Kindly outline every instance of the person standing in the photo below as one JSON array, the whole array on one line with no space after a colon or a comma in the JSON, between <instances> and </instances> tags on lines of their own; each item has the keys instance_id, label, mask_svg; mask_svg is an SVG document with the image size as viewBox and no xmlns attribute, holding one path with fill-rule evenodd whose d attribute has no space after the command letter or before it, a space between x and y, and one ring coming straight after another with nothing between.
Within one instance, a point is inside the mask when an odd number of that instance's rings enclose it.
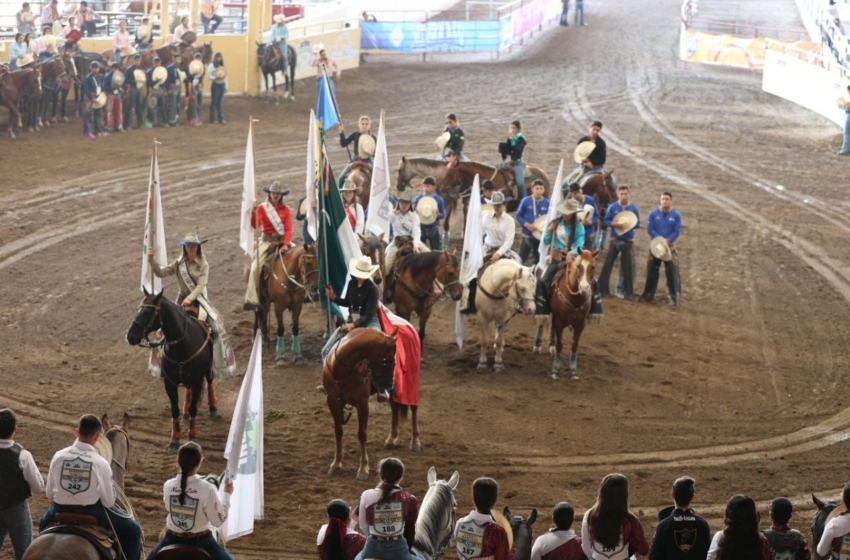
<instances>
[{"instance_id":1,"label":"person standing","mask_svg":"<svg viewBox=\"0 0 850 560\"><path fill-rule=\"evenodd\" d=\"M582 217L581 222L585 229L585 250L593 250L594 239L600 220L598 206L593 196L582 193L579 183L571 183L567 189L567 196L576 200L582 207L590 206L592 212L585 212L583 218L581 211L579 216Z\"/></svg>"},{"instance_id":2,"label":"person standing","mask_svg":"<svg viewBox=\"0 0 850 560\"><path fill-rule=\"evenodd\" d=\"M136 69L144 73L144 69L141 64L141 55L137 52L133 57L131 64L126 67L125 72L125 86L127 89L126 103L124 105L123 124L125 130L131 127L134 112L136 116L136 124L132 129L139 129L143 124L142 99L143 92L141 89L145 82L136 82Z\"/></svg>"},{"instance_id":3,"label":"person standing","mask_svg":"<svg viewBox=\"0 0 850 560\"><path fill-rule=\"evenodd\" d=\"M602 296L610 296L609 284L612 270L618 256L621 256L620 265L623 277L623 290L624 298L629 299L634 297L634 270L635 266L633 240L635 235L634 229L640 226L640 215L637 207L630 202L630 189L626 185L618 187L618 202L609 204L604 221L606 227L611 227L611 240L599 280L600 292ZM627 220L617 216L626 211L633 213L636 218L635 224L627 224ZM627 225L631 226L626 229Z\"/></svg>"},{"instance_id":4,"label":"person standing","mask_svg":"<svg viewBox=\"0 0 850 560\"><path fill-rule=\"evenodd\" d=\"M845 101L844 105L845 117L843 132L843 143L838 155L850 155L850 85L847 86L847 93L848 97Z\"/></svg>"},{"instance_id":5,"label":"person standing","mask_svg":"<svg viewBox=\"0 0 850 560\"><path fill-rule=\"evenodd\" d=\"M575 24L578 25L586 26L587 24L584 17L584 0L575 0Z\"/></svg>"},{"instance_id":6,"label":"person standing","mask_svg":"<svg viewBox=\"0 0 850 560\"><path fill-rule=\"evenodd\" d=\"M689 477L682 477L674 480L670 494L675 506L666 509L659 513L659 521L651 547L649 556L653 560L701 560L706 557L712 537L707 521L696 514L690 506L695 494L694 488L695 480Z\"/></svg>"},{"instance_id":7,"label":"person standing","mask_svg":"<svg viewBox=\"0 0 850 560\"><path fill-rule=\"evenodd\" d=\"M213 0L201 0L200 9L201 14L200 17L204 30L204 34L214 34L216 30L223 20L221 16L216 13L218 5L218 3Z\"/></svg>"},{"instance_id":8,"label":"person standing","mask_svg":"<svg viewBox=\"0 0 850 560\"><path fill-rule=\"evenodd\" d=\"M91 37L95 35L96 31L96 25L95 20L97 19L93 11L88 5L87 0L81 0L80 4L75 12L75 18L82 31L86 37Z\"/></svg>"},{"instance_id":9,"label":"person standing","mask_svg":"<svg viewBox=\"0 0 850 560\"><path fill-rule=\"evenodd\" d=\"M147 80L149 96L153 96L156 101L154 108L150 106L150 101L147 102L148 117L147 121L152 127L155 122L158 127L164 127L166 124L165 109L165 102L162 87L167 76L167 71L166 69L163 76L155 76L159 74L163 74L162 70L157 70L162 68L161 58L157 56L153 58L153 66L147 70Z\"/></svg>"},{"instance_id":10,"label":"person standing","mask_svg":"<svg viewBox=\"0 0 850 560\"><path fill-rule=\"evenodd\" d=\"M127 29L127 24L126 20L121 20L119 24L119 28L113 36L113 42L112 46L114 54L114 61L121 64L123 60L123 56L131 47L130 43L131 41L130 35Z\"/></svg>"},{"instance_id":11,"label":"person standing","mask_svg":"<svg viewBox=\"0 0 850 560\"><path fill-rule=\"evenodd\" d=\"M33 33L34 16L31 10L28 2L24 2L21 9L16 14L17 31L22 34L29 34Z\"/></svg>"},{"instance_id":12,"label":"person standing","mask_svg":"<svg viewBox=\"0 0 850 560\"><path fill-rule=\"evenodd\" d=\"M14 441L13 437L17 430L16 416L12 410L5 408L0 411L0 550L8 532L14 553L15 560L21 560L32 539L32 529L33 523L28 500L34 494L41 494L44 490L44 482L30 452Z\"/></svg>"},{"instance_id":13,"label":"person standing","mask_svg":"<svg viewBox=\"0 0 850 560\"><path fill-rule=\"evenodd\" d=\"M91 70L84 80L82 86L82 92L86 102L86 109L85 120L88 132L87 137L93 139L97 136L108 136L109 134L104 125L103 107L95 107L95 99L103 93L104 83L104 78L100 71L100 65L96 62L91 62Z\"/></svg>"},{"instance_id":14,"label":"person standing","mask_svg":"<svg viewBox=\"0 0 850 560\"><path fill-rule=\"evenodd\" d=\"M209 113L209 121L211 125L214 121L216 116L219 124L226 124L223 114L223 102L227 87L227 74L223 59L221 52L216 52L207 69L207 74L211 81L211 99Z\"/></svg>"},{"instance_id":15,"label":"person standing","mask_svg":"<svg viewBox=\"0 0 850 560\"><path fill-rule=\"evenodd\" d=\"M321 81L326 70L329 80L328 86L331 92L334 103L336 103L335 82L341 78L341 70L337 62L327 54L326 49L322 49L313 57L312 66L317 68L317 88L321 86Z\"/></svg>"},{"instance_id":16,"label":"person standing","mask_svg":"<svg viewBox=\"0 0 850 560\"><path fill-rule=\"evenodd\" d=\"M277 55L280 59L280 63L279 67L285 74L288 68L288 45L287 43L288 29L285 22L285 17L283 12L274 16L274 24L271 28L269 42L270 45L274 45L278 51Z\"/></svg>"},{"instance_id":17,"label":"person standing","mask_svg":"<svg viewBox=\"0 0 850 560\"><path fill-rule=\"evenodd\" d=\"M568 22L568 18L569 0L562 0L562 10L560 20L560 26L569 26Z\"/></svg>"},{"instance_id":18,"label":"person standing","mask_svg":"<svg viewBox=\"0 0 850 560\"><path fill-rule=\"evenodd\" d=\"M292 224L291 212L282 199L291 192L283 188L280 181L275 181L263 190L268 194L267 200L261 204L257 204L251 218L252 228L260 229L262 233L257 249L259 255L255 259L250 271L243 309L247 311L253 311L259 309L259 284L261 272L265 263L277 247L283 252L291 248Z\"/></svg>"},{"instance_id":19,"label":"person standing","mask_svg":"<svg viewBox=\"0 0 850 560\"><path fill-rule=\"evenodd\" d=\"M537 263L539 259L539 248L540 240L533 235L537 230L534 223L539 217L547 214L550 206L550 201L544 197L545 187L542 180L537 179L532 183L531 195L524 197L521 201L515 215L516 221L521 227L522 238L519 250L519 256L523 266L531 254L533 263ZM543 232L537 232L541 237Z\"/></svg>"},{"instance_id":20,"label":"person standing","mask_svg":"<svg viewBox=\"0 0 850 560\"><path fill-rule=\"evenodd\" d=\"M172 63L167 66L167 77L164 84L165 92L165 104L166 122L168 126L174 127L178 126L178 102L177 98L179 94L181 86L181 79L178 71L181 65L182 59L180 53L175 53L172 59Z\"/></svg>"},{"instance_id":21,"label":"person standing","mask_svg":"<svg viewBox=\"0 0 850 560\"><path fill-rule=\"evenodd\" d=\"M195 52L192 60L189 65L187 79L189 90L189 96L187 106L187 124L190 126L201 126L202 122L202 106L203 78L206 70L203 65L201 52Z\"/></svg>"},{"instance_id":22,"label":"person standing","mask_svg":"<svg viewBox=\"0 0 850 560\"><path fill-rule=\"evenodd\" d=\"M421 199L429 197L435 200L437 207L437 213L436 220L429 224L421 224L421 241L424 245L428 246L431 251L438 251L442 250L442 241L439 229L442 221L445 217L445 205L444 200L436 191L436 182L435 178L431 176L426 176L423 181L425 192L417 196L413 202L413 206L414 212Z\"/></svg>"},{"instance_id":23,"label":"person standing","mask_svg":"<svg viewBox=\"0 0 850 560\"><path fill-rule=\"evenodd\" d=\"M123 73L120 67L120 62L117 61L112 63L110 72L105 75L104 80L104 86L107 93L107 101L105 109L105 126L108 131L117 132L124 132L123 122L122 93L125 82Z\"/></svg>"},{"instance_id":24,"label":"person standing","mask_svg":"<svg viewBox=\"0 0 850 560\"><path fill-rule=\"evenodd\" d=\"M525 179L525 172L526 166L523 159L523 152L527 142L521 131L521 124L519 120L513 120L509 127L509 134L506 142L500 143L499 148L503 163L508 163L514 172L514 180L517 187L517 196L520 201L526 196Z\"/></svg>"},{"instance_id":25,"label":"person standing","mask_svg":"<svg viewBox=\"0 0 850 560\"><path fill-rule=\"evenodd\" d=\"M661 265L664 261L668 292L667 301L669 305L678 305L680 292L679 279L678 254L675 246L675 242L681 233L682 221L680 213L672 208L673 198L671 193L666 191L661 195L659 208L653 209L649 214L647 220L647 228L651 241L661 237L669 250L669 260L656 257L651 250L648 259L645 287L639 301L650 302L654 300Z\"/></svg>"},{"instance_id":26,"label":"person standing","mask_svg":"<svg viewBox=\"0 0 850 560\"><path fill-rule=\"evenodd\" d=\"M61 19L58 9L58 0L51 0L51 2L42 9L41 16L41 26L52 26L54 22Z\"/></svg>"}]
</instances>

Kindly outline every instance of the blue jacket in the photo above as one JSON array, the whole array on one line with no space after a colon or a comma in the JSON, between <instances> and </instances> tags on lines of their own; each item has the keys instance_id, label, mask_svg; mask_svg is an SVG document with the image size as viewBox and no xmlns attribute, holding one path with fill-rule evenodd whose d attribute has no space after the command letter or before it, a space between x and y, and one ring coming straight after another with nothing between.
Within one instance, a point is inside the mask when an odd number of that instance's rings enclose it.
<instances>
[{"instance_id":1,"label":"blue jacket","mask_svg":"<svg viewBox=\"0 0 850 560\"><path fill-rule=\"evenodd\" d=\"M580 203L583 205L589 205L594 209L593 215L590 226L585 226L585 232L586 236L590 236L594 234L598 226L600 221L599 210L597 203L592 195L583 195L583 201Z\"/></svg>"},{"instance_id":2,"label":"blue jacket","mask_svg":"<svg viewBox=\"0 0 850 560\"><path fill-rule=\"evenodd\" d=\"M432 229L438 227L440 223L445 217L445 208L444 199L440 195L435 192L435 193L429 195L424 193L415 197L413 203L413 210L415 210L419 200L426 196L430 196L436 200L438 207L438 216L436 221L432 224L426 225L422 224L420 229Z\"/></svg>"},{"instance_id":3,"label":"blue jacket","mask_svg":"<svg viewBox=\"0 0 850 560\"><path fill-rule=\"evenodd\" d=\"M567 225L560 219L556 232L557 234L554 240L554 248L557 250L566 250L566 242L569 238L571 227ZM583 250L585 242L585 229L583 225L577 222L576 227L576 234L570 251L573 255L577 255L579 251ZM553 234L547 230L542 239L544 245L548 245L552 240Z\"/></svg>"},{"instance_id":4,"label":"blue jacket","mask_svg":"<svg viewBox=\"0 0 850 560\"><path fill-rule=\"evenodd\" d=\"M677 210L672 209L665 214L660 208L656 208L649 213L647 227L648 232L651 239L660 236L666 238L672 243L677 239L681 232L681 215Z\"/></svg>"},{"instance_id":5,"label":"blue jacket","mask_svg":"<svg viewBox=\"0 0 850 560\"><path fill-rule=\"evenodd\" d=\"M539 217L548 213L550 202L546 197L535 203L532 196L528 195L522 199L515 214L515 219L522 227L521 231L524 236L531 237L532 233L526 228L526 224L534 222Z\"/></svg>"},{"instance_id":6,"label":"blue jacket","mask_svg":"<svg viewBox=\"0 0 850 560\"><path fill-rule=\"evenodd\" d=\"M82 86L83 93L87 100L92 101L97 95L97 90L98 86L103 92L104 82L104 77L101 73L95 77L94 73L89 73L84 80Z\"/></svg>"},{"instance_id":7,"label":"blue jacket","mask_svg":"<svg viewBox=\"0 0 850 560\"><path fill-rule=\"evenodd\" d=\"M613 202L608 206L604 222L606 226L610 228L612 238L622 240L632 240L635 234L635 230L640 227L640 215L636 206L631 203L624 208L617 202ZM631 230L622 235L618 235L611 225L615 217L622 211L632 211L637 217L637 225Z\"/></svg>"},{"instance_id":8,"label":"blue jacket","mask_svg":"<svg viewBox=\"0 0 850 560\"><path fill-rule=\"evenodd\" d=\"M166 90L172 90L175 86L179 87L180 78L177 72L178 68L175 63L172 63L167 66L168 75L165 81L164 86Z\"/></svg>"}]
</instances>

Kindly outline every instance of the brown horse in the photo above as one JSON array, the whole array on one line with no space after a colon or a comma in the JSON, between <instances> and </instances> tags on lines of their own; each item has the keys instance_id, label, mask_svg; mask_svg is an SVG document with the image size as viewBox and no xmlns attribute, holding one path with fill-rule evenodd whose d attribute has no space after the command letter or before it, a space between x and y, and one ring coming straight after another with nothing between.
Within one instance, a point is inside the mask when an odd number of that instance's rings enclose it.
<instances>
[{"instance_id":1,"label":"brown horse","mask_svg":"<svg viewBox=\"0 0 850 560\"><path fill-rule=\"evenodd\" d=\"M57 102L60 89L67 89L71 80L65 60L61 56L56 56L38 65L42 73L42 94L36 97L37 105L36 115L37 114L38 127L46 126L50 126L50 121L47 116L48 105L52 102L55 110L55 106ZM70 57L66 60L70 61Z\"/></svg>"},{"instance_id":2,"label":"brown horse","mask_svg":"<svg viewBox=\"0 0 850 560\"><path fill-rule=\"evenodd\" d=\"M25 95L36 97L40 96L42 92L41 77L41 68L27 69L6 73L0 76L0 102L8 108L10 112L8 132L11 138L16 138L14 132L15 120L12 115L17 116L17 125L19 129L23 127L22 113L20 109L21 102Z\"/></svg>"},{"instance_id":3,"label":"brown horse","mask_svg":"<svg viewBox=\"0 0 850 560\"><path fill-rule=\"evenodd\" d=\"M302 246L283 252L277 252L269 268L270 272L267 279L267 295L264 299L263 306L258 312L259 325L263 328L267 325L267 318L272 302L274 306L274 312L277 322L277 332L275 364L282 365L286 360L283 314L284 310L289 310L292 318L291 364L303 362L300 344L299 320L305 299L316 292L318 281L318 261L315 245Z\"/></svg>"},{"instance_id":4,"label":"brown horse","mask_svg":"<svg viewBox=\"0 0 850 560\"><path fill-rule=\"evenodd\" d=\"M419 317L419 341L424 341L426 324L431 314L434 303L438 297L433 290L435 282L442 284L442 292L447 292L453 301L459 301L462 295L463 288L459 280L460 266L454 253L447 250L440 252L425 252L409 255L399 260L394 285L393 297L396 314L408 321L415 310Z\"/></svg>"},{"instance_id":5,"label":"brown horse","mask_svg":"<svg viewBox=\"0 0 850 560\"><path fill-rule=\"evenodd\" d=\"M351 180L357 188L356 192L363 207L368 208L370 196L372 169L368 162L356 160L351 165L347 175L347 179Z\"/></svg>"},{"instance_id":6,"label":"brown horse","mask_svg":"<svg viewBox=\"0 0 850 560\"><path fill-rule=\"evenodd\" d=\"M596 200L600 215L600 219L604 217L609 204L617 200L617 191L618 185L613 170L600 173L596 173L583 176L579 182L581 186L583 194L590 195ZM596 249L604 246L607 236L607 228L601 226L597 228L592 248Z\"/></svg>"},{"instance_id":7,"label":"brown horse","mask_svg":"<svg viewBox=\"0 0 850 560\"><path fill-rule=\"evenodd\" d=\"M378 392L391 391L394 384L397 329L388 334L369 328L358 328L351 331L331 348L323 364L322 386L327 398L327 405L333 417L336 444L335 455L328 474L339 474L342 470L342 443L343 427L350 418L352 407L357 409L358 419L358 437L360 445L360 464L356 478L365 481L369 474L369 462L366 447L370 396ZM392 420L393 430L384 444L388 448L394 448L398 433L397 429L400 416L406 416L408 406L398 404L391 398ZM412 406L412 430L411 451L420 451L417 407Z\"/></svg>"},{"instance_id":8,"label":"brown horse","mask_svg":"<svg viewBox=\"0 0 850 560\"><path fill-rule=\"evenodd\" d=\"M563 348L562 335L565 328L570 327L573 332L571 350L568 365L571 379L577 379L577 351L580 338L589 314L593 295L591 284L594 278L595 268L595 258L600 251L591 252L586 250L574 258L570 252L567 257L567 268L559 273L554 280L551 296L552 316L552 329L556 337L556 350L551 375L553 379L559 379L563 362L561 353Z\"/></svg>"},{"instance_id":9,"label":"brown horse","mask_svg":"<svg viewBox=\"0 0 850 560\"><path fill-rule=\"evenodd\" d=\"M370 234L365 235L357 234L361 241L361 250L364 256L368 256L373 264L379 266L377 273L373 278L374 282L380 286L385 274L385 253L387 245L383 233L377 236Z\"/></svg>"},{"instance_id":10,"label":"brown horse","mask_svg":"<svg viewBox=\"0 0 850 560\"><path fill-rule=\"evenodd\" d=\"M512 211L519 203L513 168L509 166L503 166L495 167L484 163L471 161L450 162L443 183L459 189L461 194L467 192L473 183L475 175L479 176L482 182L488 179L494 183L495 190L503 192L505 196L514 198L513 203L508 205ZM549 199L551 192L551 185L547 174L540 167L526 166L526 182L529 186L533 181L539 179L544 182L545 190L544 196Z\"/></svg>"}]
</instances>

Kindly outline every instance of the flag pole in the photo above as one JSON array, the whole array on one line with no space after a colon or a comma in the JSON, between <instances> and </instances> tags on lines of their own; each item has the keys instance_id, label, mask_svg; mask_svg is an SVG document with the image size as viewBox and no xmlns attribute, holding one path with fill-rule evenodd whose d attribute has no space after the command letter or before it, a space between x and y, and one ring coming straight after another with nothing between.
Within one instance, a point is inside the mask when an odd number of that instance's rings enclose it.
<instances>
[{"instance_id":1,"label":"flag pole","mask_svg":"<svg viewBox=\"0 0 850 560\"><path fill-rule=\"evenodd\" d=\"M330 285L328 256L327 245L327 219L325 207L325 198L328 192L324 170L324 166L327 164L325 160L325 143L324 130L323 126L319 125L321 121L317 121L317 127L320 132L319 140L320 142L320 158L320 172L323 179L321 193L319 197L319 214L318 218L321 222L320 236L322 240L322 247L325 272L325 279L328 285ZM326 295L326 328L329 338L331 335L332 313L331 306L332 302Z\"/></svg>"},{"instance_id":2,"label":"flag pole","mask_svg":"<svg viewBox=\"0 0 850 560\"><path fill-rule=\"evenodd\" d=\"M334 91L330 88L330 79L327 74L327 68L325 64L326 63L322 63L322 68L326 86L328 90L329 95L338 120L341 126L343 122L338 106ZM353 159L352 158L351 151L349 146L346 147L348 154L349 160Z\"/></svg>"},{"instance_id":3,"label":"flag pole","mask_svg":"<svg viewBox=\"0 0 850 560\"><path fill-rule=\"evenodd\" d=\"M252 260L252 266L257 270L256 279L258 300L259 300L261 276L259 273L259 248L261 232L258 222L257 223L257 227L254 228L254 257ZM252 160L252 172L254 175L252 178L252 183L254 186L254 199L256 203L256 182L255 171L254 148L254 138L253 123L260 121L253 119L253 115L249 115L249 133L251 138ZM256 211L253 207L252 209L252 214ZM261 327L258 323L256 327ZM250 269L249 271L249 279L250 277Z\"/></svg>"},{"instance_id":4,"label":"flag pole","mask_svg":"<svg viewBox=\"0 0 850 560\"><path fill-rule=\"evenodd\" d=\"M152 178L151 184L149 188L151 199L151 230L150 239L151 247L156 247L156 204L155 187L157 180L157 175L156 171L158 167L157 154L157 146L158 142L154 138L152 146L152 157L153 161ZM151 288L151 293L155 295L155 273L156 261L150 262Z\"/></svg>"}]
</instances>

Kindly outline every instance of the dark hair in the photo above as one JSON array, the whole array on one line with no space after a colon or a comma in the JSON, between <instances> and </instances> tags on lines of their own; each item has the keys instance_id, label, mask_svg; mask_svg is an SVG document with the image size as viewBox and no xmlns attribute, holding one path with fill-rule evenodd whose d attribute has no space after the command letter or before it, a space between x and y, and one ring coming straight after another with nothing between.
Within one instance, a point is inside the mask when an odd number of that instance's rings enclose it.
<instances>
[{"instance_id":1,"label":"dark hair","mask_svg":"<svg viewBox=\"0 0 850 560\"><path fill-rule=\"evenodd\" d=\"M45 33L49 31L52 33L52 27L49 25L45 25L43 28L43 33Z\"/></svg>"},{"instance_id":2,"label":"dark hair","mask_svg":"<svg viewBox=\"0 0 850 560\"><path fill-rule=\"evenodd\" d=\"M718 546L716 560L763 560L763 549L758 524L758 516L755 502L748 496L739 494L732 497L727 504L725 515L725 525Z\"/></svg>"},{"instance_id":3,"label":"dark hair","mask_svg":"<svg viewBox=\"0 0 850 560\"><path fill-rule=\"evenodd\" d=\"M458 120L455 114L453 113L448 113L445 118L448 120L456 121Z\"/></svg>"},{"instance_id":4,"label":"dark hair","mask_svg":"<svg viewBox=\"0 0 850 560\"><path fill-rule=\"evenodd\" d=\"M479 511L489 511L495 505L498 495L498 484L494 479L487 477L482 477L475 480L472 486L473 500L476 507Z\"/></svg>"},{"instance_id":5,"label":"dark hair","mask_svg":"<svg viewBox=\"0 0 850 560\"><path fill-rule=\"evenodd\" d=\"M379 487L382 491L378 502L385 502L389 500L393 492L400 488L397 484L402 478L404 471L404 465L400 459L392 457L381 460L379 467L379 471L382 481Z\"/></svg>"},{"instance_id":6,"label":"dark hair","mask_svg":"<svg viewBox=\"0 0 850 560\"><path fill-rule=\"evenodd\" d=\"M157 56L153 58L153 62L161 62L161 58L158 56Z\"/></svg>"},{"instance_id":7,"label":"dark hair","mask_svg":"<svg viewBox=\"0 0 850 560\"><path fill-rule=\"evenodd\" d=\"M495 190L495 186L493 182L492 181L488 179L489 180L484 180L482 184L482 190Z\"/></svg>"},{"instance_id":8,"label":"dark hair","mask_svg":"<svg viewBox=\"0 0 850 560\"><path fill-rule=\"evenodd\" d=\"M513 125L519 130L521 130L521 124L519 120L515 120L511 122L511 125Z\"/></svg>"},{"instance_id":9,"label":"dark hair","mask_svg":"<svg viewBox=\"0 0 850 560\"><path fill-rule=\"evenodd\" d=\"M15 431L16 425L16 417L12 410L8 408L0 409L0 439L7 439L11 438Z\"/></svg>"},{"instance_id":10,"label":"dark hair","mask_svg":"<svg viewBox=\"0 0 850 560\"><path fill-rule=\"evenodd\" d=\"M320 549L325 553L321 556L330 560L345 560L344 546L344 542L347 531L346 525L350 516L350 508L344 500L340 499L335 499L327 504L328 526L325 533L323 542L320 545Z\"/></svg>"},{"instance_id":11,"label":"dark hair","mask_svg":"<svg viewBox=\"0 0 850 560\"><path fill-rule=\"evenodd\" d=\"M224 67L223 56L221 52L215 52L213 56L213 63L215 66L215 61L216 57L219 57L221 60L220 64Z\"/></svg>"},{"instance_id":12,"label":"dark hair","mask_svg":"<svg viewBox=\"0 0 850 560\"><path fill-rule=\"evenodd\" d=\"M91 70L92 69L99 68L100 66L98 62L97 61L93 61L90 65Z\"/></svg>"},{"instance_id":13,"label":"dark hair","mask_svg":"<svg viewBox=\"0 0 850 560\"><path fill-rule=\"evenodd\" d=\"M629 186L625 185L621 185L623 186L619 186L617 190L618 192L623 191L631 192Z\"/></svg>"},{"instance_id":14,"label":"dark hair","mask_svg":"<svg viewBox=\"0 0 850 560\"><path fill-rule=\"evenodd\" d=\"M694 490L695 482L693 478L687 477L680 477L674 481L672 488L673 498L676 505L685 506L689 505L694 496Z\"/></svg>"},{"instance_id":15,"label":"dark hair","mask_svg":"<svg viewBox=\"0 0 850 560\"><path fill-rule=\"evenodd\" d=\"M842 500L843 502L848 509L850 509L850 482L849 482L843 487Z\"/></svg>"},{"instance_id":16,"label":"dark hair","mask_svg":"<svg viewBox=\"0 0 850 560\"><path fill-rule=\"evenodd\" d=\"M770 505L770 512L773 516L773 520L776 524L783 525L787 524L791 518L793 509L792 503L788 498L780 497L773 500Z\"/></svg>"},{"instance_id":17,"label":"dark hair","mask_svg":"<svg viewBox=\"0 0 850 560\"><path fill-rule=\"evenodd\" d=\"M30 6L28 2L23 2L22 4L22 8L26 8Z\"/></svg>"},{"instance_id":18,"label":"dark hair","mask_svg":"<svg viewBox=\"0 0 850 560\"><path fill-rule=\"evenodd\" d=\"M601 121L596 120L592 122L591 127L596 127L600 128L600 131L603 127L603 125Z\"/></svg>"},{"instance_id":19,"label":"dark hair","mask_svg":"<svg viewBox=\"0 0 850 560\"><path fill-rule=\"evenodd\" d=\"M113 62L111 65L112 68L120 68L120 63L118 62Z\"/></svg>"},{"instance_id":20,"label":"dark hair","mask_svg":"<svg viewBox=\"0 0 850 560\"><path fill-rule=\"evenodd\" d=\"M577 192L581 190L581 186L578 182L574 182L570 184L569 184L568 188L569 192Z\"/></svg>"},{"instance_id":21,"label":"dark hair","mask_svg":"<svg viewBox=\"0 0 850 560\"><path fill-rule=\"evenodd\" d=\"M14 38L15 42L17 42L19 37L20 38L23 39L23 34L21 33L16 33Z\"/></svg>"},{"instance_id":22,"label":"dark hair","mask_svg":"<svg viewBox=\"0 0 850 560\"><path fill-rule=\"evenodd\" d=\"M80 5L83 6L88 6L88 4L86 0L81 0Z\"/></svg>"},{"instance_id":23,"label":"dark hair","mask_svg":"<svg viewBox=\"0 0 850 560\"><path fill-rule=\"evenodd\" d=\"M667 196L671 198L672 199L673 197L672 193L668 191L664 191L663 193L662 191L662 196Z\"/></svg>"},{"instance_id":24,"label":"dark hair","mask_svg":"<svg viewBox=\"0 0 850 560\"><path fill-rule=\"evenodd\" d=\"M575 516L573 508L569 502L560 502L553 508L553 519L557 529L560 530L566 530L571 527Z\"/></svg>"},{"instance_id":25,"label":"dark hair","mask_svg":"<svg viewBox=\"0 0 850 560\"><path fill-rule=\"evenodd\" d=\"M182 58L182 54L180 53L175 53L172 55L172 59Z\"/></svg>"},{"instance_id":26,"label":"dark hair","mask_svg":"<svg viewBox=\"0 0 850 560\"><path fill-rule=\"evenodd\" d=\"M84 439L89 439L102 432L103 428L101 421L95 415L87 414L81 417L78 423L77 429L78 429L80 437Z\"/></svg>"},{"instance_id":27,"label":"dark hair","mask_svg":"<svg viewBox=\"0 0 850 560\"><path fill-rule=\"evenodd\" d=\"M602 546L613 549L620 543L625 518L629 515L628 508L628 480L624 475L617 473L606 475L600 484L596 502L589 512L588 518L590 533L593 540L599 542Z\"/></svg>"},{"instance_id":28,"label":"dark hair","mask_svg":"<svg viewBox=\"0 0 850 560\"><path fill-rule=\"evenodd\" d=\"M539 185L539 186L543 186L545 189L545 183L540 179L535 179L532 183L532 188Z\"/></svg>"},{"instance_id":29,"label":"dark hair","mask_svg":"<svg viewBox=\"0 0 850 560\"><path fill-rule=\"evenodd\" d=\"M181 477L180 484L181 492L178 498L179 503L184 506L187 479L191 471L198 467L203 457L201 446L195 442L188 442L180 447L178 454L178 464L181 470Z\"/></svg>"},{"instance_id":30,"label":"dark hair","mask_svg":"<svg viewBox=\"0 0 850 560\"><path fill-rule=\"evenodd\" d=\"M428 176L424 178L423 182L425 185L429 185L436 186L436 181L434 177L432 176Z\"/></svg>"},{"instance_id":31,"label":"dark hair","mask_svg":"<svg viewBox=\"0 0 850 560\"><path fill-rule=\"evenodd\" d=\"M133 59L141 58L141 54L139 53L137 53L133 55Z\"/></svg>"}]
</instances>

